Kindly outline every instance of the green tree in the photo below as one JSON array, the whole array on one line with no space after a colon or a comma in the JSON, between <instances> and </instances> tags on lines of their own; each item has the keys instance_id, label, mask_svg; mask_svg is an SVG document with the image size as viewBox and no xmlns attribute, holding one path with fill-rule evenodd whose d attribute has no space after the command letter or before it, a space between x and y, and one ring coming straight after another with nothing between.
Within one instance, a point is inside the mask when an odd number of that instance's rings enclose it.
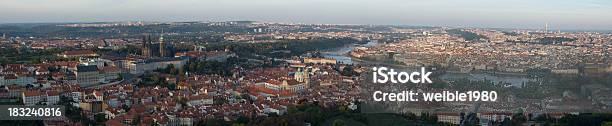
<instances>
[{"instance_id":1,"label":"green tree","mask_svg":"<svg viewBox=\"0 0 612 126\"><path fill-rule=\"evenodd\" d=\"M608 122L604 122L600 125L603 126L612 126L612 122L606 121Z\"/></svg>"},{"instance_id":2,"label":"green tree","mask_svg":"<svg viewBox=\"0 0 612 126\"><path fill-rule=\"evenodd\" d=\"M337 119L335 120L334 120L332 125L335 126L345 126L345 121L341 119Z\"/></svg>"},{"instance_id":3,"label":"green tree","mask_svg":"<svg viewBox=\"0 0 612 126\"><path fill-rule=\"evenodd\" d=\"M102 113L97 113L99 114L95 114L94 117L95 121L99 123L102 123L107 121L106 114Z\"/></svg>"}]
</instances>

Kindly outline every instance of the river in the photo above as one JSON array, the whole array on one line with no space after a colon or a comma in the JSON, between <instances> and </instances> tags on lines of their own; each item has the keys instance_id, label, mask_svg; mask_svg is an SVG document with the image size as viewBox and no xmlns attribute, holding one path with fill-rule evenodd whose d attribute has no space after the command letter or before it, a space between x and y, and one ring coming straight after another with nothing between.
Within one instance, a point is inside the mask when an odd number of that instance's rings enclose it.
<instances>
[{"instance_id":1,"label":"river","mask_svg":"<svg viewBox=\"0 0 612 126\"><path fill-rule=\"evenodd\" d=\"M463 78L475 81L488 80L497 83L497 82L508 83L515 87L522 87L523 84L532 81L536 81L536 80L525 76L513 75L496 75L485 73L459 73L447 72L439 77L443 80L450 81L458 79L463 79ZM380 44L376 41L371 41L366 44L360 44L356 45L354 44L346 45L342 47L323 51L322 53L324 57L329 58L333 58L340 62L347 64L365 64L369 62L358 59L354 59L346 54L351 51L357 47L371 47ZM401 68L400 69L409 70L412 68Z\"/></svg>"}]
</instances>

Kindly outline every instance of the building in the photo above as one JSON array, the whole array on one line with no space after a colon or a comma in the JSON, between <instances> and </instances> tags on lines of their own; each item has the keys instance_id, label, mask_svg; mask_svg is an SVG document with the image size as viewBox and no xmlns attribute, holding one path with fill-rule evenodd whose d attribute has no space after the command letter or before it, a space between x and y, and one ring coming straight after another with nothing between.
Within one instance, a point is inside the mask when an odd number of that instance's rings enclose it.
<instances>
[{"instance_id":1,"label":"building","mask_svg":"<svg viewBox=\"0 0 612 126\"><path fill-rule=\"evenodd\" d=\"M290 79L292 80L284 80L281 86L284 90L288 90L293 92L304 91L302 90L306 89L307 85L305 82L300 82L296 80Z\"/></svg>"},{"instance_id":2,"label":"building","mask_svg":"<svg viewBox=\"0 0 612 126\"><path fill-rule=\"evenodd\" d=\"M100 81L100 74L98 70L97 66L78 66L77 69L76 73L75 71L76 79L77 83L82 87L85 87L92 86L99 83Z\"/></svg>"},{"instance_id":3,"label":"building","mask_svg":"<svg viewBox=\"0 0 612 126\"><path fill-rule=\"evenodd\" d=\"M439 122L443 122L457 125L460 124L461 119L461 115L458 113L438 113L436 114Z\"/></svg>"},{"instance_id":4,"label":"building","mask_svg":"<svg viewBox=\"0 0 612 126\"><path fill-rule=\"evenodd\" d=\"M72 58L89 57L96 57L99 55L94 52L90 50L79 50L75 51L66 51L60 54L57 55L64 58Z\"/></svg>"},{"instance_id":5,"label":"building","mask_svg":"<svg viewBox=\"0 0 612 126\"><path fill-rule=\"evenodd\" d=\"M302 82L308 84L306 85L307 87L310 82L310 70L308 69L303 68L305 67L300 67L296 68L298 69L294 74L294 79L299 82Z\"/></svg>"},{"instance_id":6,"label":"building","mask_svg":"<svg viewBox=\"0 0 612 126\"><path fill-rule=\"evenodd\" d=\"M119 102L120 104L118 97L114 95L112 95L108 97L106 101L107 102L106 105L107 103L110 107L115 108L119 107Z\"/></svg>"},{"instance_id":7,"label":"building","mask_svg":"<svg viewBox=\"0 0 612 126\"><path fill-rule=\"evenodd\" d=\"M478 113L477 115L479 119L484 120L500 122L502 122L505 118L512 119L512 113L506 112L485 112L483 113Z\"/></svg>"},{"instance_id":8,"label":"building","mask_svg":"<svg viewBox=\"0 0 612 126\"><path fill-rule=\"evenodd\" d=\"M275 105L271 105L273 106L265 106L267 107L263 109L263 112L267 114L270 114L283 115L287 113L287 107L285 106Z\"/></svg>"},{"instance_id":9,"label":"building","mask_svg":"<svg viewBox=\"0 0 612 126\"><path fill-rule=\"evenodd\" d=\"M107 67L103 67L99 69L100 73L103 78L102 81L103 82L107 83L112 81L115 80L119 79L119 74L121 73L121 69L117 67L111 66Z\"/></svg>"},{"instance_id":10,"label":"building","mask_svg":"<svg viewBox=\"0 0 612 126\"><path fill-rule=\"evenodd\" d=\"M167 65L172 65L176 68L178 69L182 69L185 64L187 63L188 59L189 58L153 58L155 59L138 60L134 61L130 61L127 67L130 73L134 74L138 74L159 69L163 69L167 67L169 66Z\"/></svg>"},{"instance_id":11,"label":"building","mask_svg":"<svg viewBox=\"0 0 612 126\"><path fill-rule=\"evenodd\" d=\"M35 81L36 83L36 79L32 76L31 76L24 74L17 75L13 74L8 74L6 75L0 75L0 85L13 85L13 84L21 86L25 86L29 84L34 84Z\"/></svg>"},{"instance_id":12,"label":"building","mask_svg":"<svg viewBox=\"0 0 612 126\"><path fill-rule=\"evenodd\" d=\"M71 92L65 94L65 95L73 100L73 101L80 102L82 98L82 92L78 91L73 91Z\"/></svg>"},{"instance_id":13,"label":"building","mask_svg":"<svg viewBox=\"0 0 612 126\"><path fill-rule=\"evenodd\" d=\"M596 75L600 74L611 73L612 71L612 65L596 63L588 63L584 64L584 74L589 75Z\"/></svg>"},{"instance_id":14,"label":"building","mask_svg":"<svg viewBox=\"0 0 612 126\"><path fill-rule=\"evenodd\" d=\"M89 58L85 60L82 60L84 59L79 60L80 65L90 66L93 65L97 66L99 68L107 66L114 64L115 63L109 60L98 58Z\"/></svg>"},{"instance_id":15,"label":"building","mask_svg":"<svg viewBox=\"0 0 612 126\"><path fill-rule=\"evenodd\" d=\"M35 71L35 75L49 75L50 73L51 72L47 69L49 68L39 68Z\"/></svg>"},{"instance_id":16,"label":"building","mask_svg":"<svg viewBox=\"0 0 612 126\"><path fill-rule=\"evenodd\" d=\"M281 90L281 89L280 85L283 83L275 80L266 80L268 81L262 83L258 83L255 85L266 87L264 88L271 89L277 91Z\"/></svg>"},{"instance_id":17,"label":"building","mask_svg":"<svg viewBox=\"0 0 612 126\"><path fill-rule=\"evenodd\" d=\"M142 49L142 56L147 57L145 58L150 58L151 56L151 52L150 48L151 40L150 36L145 36L144 38L143 36Z\"/></svg>"},{"instance_id":18,"label":"building","mask_svg":"<svg viewBox=\"0 0 612 126\"><path fill-rule=\"evenodd\" d=\"M39 91L35 91L29 90L28 91L24 91L22 95L22 100L24 104L29 106L38 104L39 102L43 101L43 97Z\"/></svg>"},{"instance_id":19,"label":"building","mask_svg":"<svg viewBox=\"0 0 612 126\"><path fill-rule=\"evenodd\" d=\"M269 79L271 80L269 80L265 82L256 84L275 91L287 90L292 92L296 92L301 91L307 88L307 84L304 82L300 82L296 80L292 79L280 81Z\"/></svg>"},{"instance_id":20,"label":"building","mask_svg":"<svg viewBox=\"0 0 612 126\"><path fill-rule=\"evenodd\" d=\"M556 74L579 74L579 70L577 69L554 69L550 71L553 73Z\"/></svg>"},{"instance_id":21,"label":"building","mask_svg":"<svg viewBox=\"0 0 612 126\"><path fill-rule=\"evenodd\" d=\"M46 97L47 105L53 105L59 103L60 99L60 93L57 91L47 91L46 94L47 96Z\"/></svg>"},{"instance_id":22,"label":"building","mask_svg":"<svg viewBox=\"0 0 612 126\"><path fill-rule=\"evenodd\" d=\"M8 85L10 86L6 86L9 92L9 97L16 98L21 98L23 94L24 91L26 90L25 87L14 85Z\"/></svg>"},{"instance_id":23,"label":"building","mask_svg":"<svg viewBox=\"0 0 612 126\"><path fill-rule=\"evenodd\" d=\"M322 58L304 58L304 63L322 64L335 64L338 62L334 59Z\"/></svg>"},{"instance_id":24,"label":"building","mask_svg":"<svg viewBox=\"0 0 612 126\"><path fill-rule=\"evenodd\" d=\"M99 113L104 112L105 108L104 102L102 101L92 101L91 103L90 101L91 112L94 113Z\"/></svg>"},{"instance_id":25,"label":"building","mask_svg":"<svg viewBox=\"0 0 612 126\"><path fill-rule=\"evenodd\" d=\"M160 52L160 57L165 57L167 52L166 52L165 48L166 48L163 36L163 32L159 39L159 47L160 51L159 54Z\"/></svg>"},{"instance_id":26,"label":"building","mask_svg":"<svg viewBox=\"0 0 612 126\"><path fill-rule=\"evenodd\" d=\"M193 106L208 105L212 105L213 103L213 98L205 94L201 95L195 95L187 97L187 103L189 106Z\"/></svg>"}]
</instances>

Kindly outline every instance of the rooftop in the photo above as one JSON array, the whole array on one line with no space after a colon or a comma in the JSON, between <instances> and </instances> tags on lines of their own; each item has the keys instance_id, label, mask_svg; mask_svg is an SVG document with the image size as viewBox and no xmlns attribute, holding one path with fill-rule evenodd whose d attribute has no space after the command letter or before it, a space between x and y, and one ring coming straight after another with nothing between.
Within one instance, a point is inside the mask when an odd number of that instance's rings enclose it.
<instances>
[{"instance_id":1,"label":"rooftop","mask_svg":"<svg viewBox=\"0 0 612 126\"><path fill-rule=\"evenodd\" d=\"M90 66L77 66L77 72L91 72L98 71L98 70L97 66L93 66L94 65Z\"/></svg>"}]
</instances>

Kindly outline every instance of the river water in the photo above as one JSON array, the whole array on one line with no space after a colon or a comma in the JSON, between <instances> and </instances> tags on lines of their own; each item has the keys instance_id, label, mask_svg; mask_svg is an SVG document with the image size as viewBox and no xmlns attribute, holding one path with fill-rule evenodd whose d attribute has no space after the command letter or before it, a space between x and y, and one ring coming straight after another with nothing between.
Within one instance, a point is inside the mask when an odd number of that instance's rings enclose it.
<instances>
[{"instance_id":1,"label":"river water","mask_svg":"<svg viewBox=\"0 0 612 126\"><path fill-rule=\"evenodd\" d=\"M347 56L347 52L348 53L357 47L370 47L378 45L378 42L374 41L371 41L365 44L357 44L359 45L353 44L346 45L343 47L337 48L329 50L324 51L323 50L322 55L327 58L331 58L335 59L339 62L341 62L347 64L352 64L354 63L359 64L359 62L358 61L354 61L352 57Z\"/></svg>"},{"instance_id":2,"label":"river water","mask_svg":"<svg viewBox=\"0 0 612 126\"><path fill-rule=\"evenodd\" d=\"M511 86L520 88L524 84L530 81L536 81L536 80L525 76L511 75L496 75L485 73L456 73L448 72L440 76L441 80L452 81L458 79L468 79L474 81L488 80L497 83L499 82L512 84ZM357 47L370 47L378 45L379 43L375 41L371 41L366 44L354 45L353 44L338 48L323 51L322 53L324 57L329 58L333 58L340 62L347 64L365 64L366 62L358 59L354 59L346 54L351 51ZM403 68L408 70L411 68Z\"/></svg>"}]
</instances>

